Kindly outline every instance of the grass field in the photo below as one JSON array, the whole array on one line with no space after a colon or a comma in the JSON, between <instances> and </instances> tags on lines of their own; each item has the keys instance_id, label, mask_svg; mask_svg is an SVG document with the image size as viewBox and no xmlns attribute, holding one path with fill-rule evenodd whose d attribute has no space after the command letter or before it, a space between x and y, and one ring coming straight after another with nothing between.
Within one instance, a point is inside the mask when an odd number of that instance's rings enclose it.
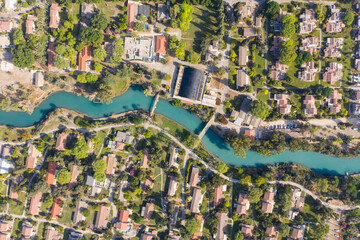
<instances>
[{"instance_id":1,"label":"grass field","mask_svg":"<svg viewBox=\"0 0 360 240\"><path fill-rule=\"evenodd\" d=\"M21 192L18 194L18 198L17 200L9 199L8 203L9 205L9 213L11 214L22 215L24 209L24 205L26 197L26 193L25 192Z\"/></svg>"},{"instance_id":2,"label":"grass field","mask_svg":"<svg viewBox=\"0 0 360 240\"><path fill-rule=\"evenodd\" d=\"M12 234L11 237L12 235L12 239L16 239L14 238L18 236L21 235L21 226L22 222L21 219L17 218L16 218L14 222Z\"/></svg>"},{"instance_id":3,"label":"grass field","mask_svg":"<svg viewBox=\"0 0 360 240\"><path fill-rule=\"evenodd\" d=\"M71 203L71 199L67 199L69 200L65 201L62 211L61 217L58 218L58 222L63 224L70 225L71 225L72 219L72 214L73 212L70 206L69 206Z\"/></svg>"},{"instance_id":4,"label":"grass field","mask_svg":"<svg viewBox=\"0 0 360 240\"><path fill-rule=\"evenodd\" d=\"M269 93L268 89L259 89L256 96L257 99L262 101L266 103L269 99L270 95L269 97Z\"/></svg>"}]
</instances>

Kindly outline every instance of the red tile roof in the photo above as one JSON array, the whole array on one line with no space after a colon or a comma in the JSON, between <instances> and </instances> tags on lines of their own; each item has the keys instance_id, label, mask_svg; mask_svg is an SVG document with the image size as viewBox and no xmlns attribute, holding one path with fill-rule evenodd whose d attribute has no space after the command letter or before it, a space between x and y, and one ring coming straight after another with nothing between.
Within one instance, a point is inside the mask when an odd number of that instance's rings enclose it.
<instances>
[{"instance_id":1,"label":"red tile roof","mask_svg":"<svg viewBox=\"0 0 360 240\"><path fill-rule=\"evenodd\" d=\"M59 27L59 23L58 25L59 19L58 12L59 10L60 12L61 8L58 4L55 4L53 3L50 8L50 12L49 16L50 14L49 28L53 28L51 29L57 28Z\"/></svg>"},{"instance_id":2,"label":"red tile roof","mask_svg":"<svg viewBox=\"0 0 360 240\"><path fill-rule=\"evenodd\" d=\"M106 162L107 166L107 167L105 171L105 175L106 173L108 175L113 174L114 166L115 159L115 155L111 154L109 154L109 155L105 157Z\"/></svg>"},{"instance_id":3,"label":"red tile roof","mask_svg":"<svg viewBox=\"0 0 360 240\"><path fill-rule=\"evenodd\" d=\"M120 212L119 221L122 222L128 222L128 220L130 212L127 210L121 210Z\"/></svg>"},{"instance_id":4,"label":"red tile roof","mask_svg":"<svg viewBox=\"0 0 360 240\"><path fill-rule=\"evenodd\" d=\"M142 158L140 162L140 168L145 169L149 168L148 163L148 154L144 152L142 156Z\"/></svg>"},{"instance_id":5,"label":"red tile roof","mask_svg":"<svg viewBox=\"0 0 360 240\"><path fill-rule=\"evenodd\" d=\"M246 129L244 134L246 134L244 135L248 137L252 140L255 140L255 130Z\"/></svg>"},{"instance_id":6,"label":"red tile roof","mask_svg":"<svg viewBox=\"0 0 360 240\"><path fill-rule=\"evenodd\" d=\"M49 68L53 68L55 67L54 64L54 58L56 54L57 56L57 53L55 51L55 44L54 42L50 42L48 48L47 52L48 56L48 66Z\"/></svg>"},{"instance_id":7,"label":"red tile roof","mask_svg":"<svg viewBox=\"0 0 360 240\"><path fill-rule=\"evenodd\" d=\"M61 210L62 209L60 205L60 201L62 200L55 198L54 199L54 200L51 212L51 217L52 219L56 219L60 216Z\"/></svg>"},{"instance_id":8,"label":"red tile roof","mask_svg":"<svg viewBox=\"0 0 360 240\"><path fill-rule=\"evenodd\" d=\"M156 36L156 53L162 54L166 54L166 37L164 36Z\"/></svg>"},{"instance_id":9,"label":"red tile roof","mask_svg":"<svg viewBox=\"0 0 360 240\"><path fill-rule=\"evenodd\" d=\"M71 178L70 182L76 182L76 181L78 174L78 166L74 164L74 165L71 166L70 170L71 174Z\"/></svg>"},{"instance_id":10,"label":"red tile roof","mask_svg":"<svg viewBox=\"0 0 360 240\"><path fill-rule=\"evenodd\" d=\"M31 169L35 168L35 158L31 156L27 156L26 159L26 168Z\"/></svg>"},{"instance_id":11,"label":"red tile roof","mask_svg":"<svg viewBox=\"0 0 360 240\"><path fill-rule=\"evenodd\" d=\"M9 21L4 21L0 22L0 32L7 31L7 32L11 30L12 23Z\"/></svg>"},{"instance_id":12,"label":"red tile roof","mask_svg":"<svg viewBox=\"0 0 360 240\"><path fill-rule=\"evenodd\" d=\"M196 186L198 184L199 178L199 168L193 167L192 170L189 181L189 185L192 186Z\"/></svg>"},{"instance_id":13,"label":"red tile roof","mask_svg":"<svg viewBox=\"0 0 360 240\"><path fill-rule=\"evenodd\" d=\"M128 17L127 31L129 32L133 32L134 31L133 26L134 28L135 14L135 3L128 3L127 17Z\"/></svg>"},{"instance_id":14,"label":"red tile roof","mask_svg":"<svg viewBox=\"0 0 360 240\"><path fill-rule=\"evenodd\" d=\"M46 180L48 184L52 185L54 183L55 175L57 164L56 162L49 162L48 164L48 168L46 176Z\"/></svg>"},{"instance_id":15,"label":"red tile roof","mask_svg":"<svg viewBox=\"0 0 360 240\"><path fill-rule=\"evenodd\" d=\"M42 193L40 193L42 192L38 193L33 197L31 199L29 209L29 213L32 215L38 215L39 211L41 196L42 198Z\"/></svg>"},{"instance_id":16,"label":"red tile roof","mask_svg":"<svg viewBox=\"0 0 360 240\"><path fill-rule=\"evenodd\" d=\"M220 186L214 189L214 205L217 206L222 203L225 197L224 196L222 188L222 185L220 185Z\"/></svg>"},{"instance_id":17,"label":"red tile roof","mask_svg":"<svg viewBox=\"0 0 360 240\"><path fill-rule=\"evenodd\" d=\"M106 227L108 222L107 219L107 218L109 214L109 208L105 206L100 206L100 208L97 214L95 225L95 228L98 229L102 229Z\"/></svg>"},{"instance_id":18,"label":"red tile roof","mask_svg":"<svg viewBox=\"0 0 360 240\"><path fill-rule=\"evenodd\" d=\"M149 221L150 220L152 215L154 211L154 204L150 203L146 203L144 215L144 219L145 221Z\"/></svg>"},{"instance_id":19,"label":"red tile roof","mask_svg":"<svg viewBox=\"0 0 360 240\"><path fill-rule=\"evenodd\" d=\"M57 138L56 144L55 146L56 150L63 151L65 150L67 138L68 134L67 135L64 131L63 133L59 134Z\"/></svg>"},{"instance_id":20,"label":"red tile roof","mask_svg":"<svg viewBox=\"0 0 360 240\"><path fill-rule=\"evenodd\" d=\"M85 45L82 50L82 53L80 53L78 58L78 62L79 68L78 66L79 71L87 71L87 67L86 63L91 57L91 47L86 45Z\"/></svg>"}]
</instances>

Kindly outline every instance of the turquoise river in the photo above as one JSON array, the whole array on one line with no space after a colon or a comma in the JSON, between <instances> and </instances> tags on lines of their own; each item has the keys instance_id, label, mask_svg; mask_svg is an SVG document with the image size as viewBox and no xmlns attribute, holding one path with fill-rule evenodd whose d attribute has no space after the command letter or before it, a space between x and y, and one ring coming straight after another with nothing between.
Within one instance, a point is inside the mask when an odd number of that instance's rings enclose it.
<instances>
[{"instance_id":1,"label":"turquoise river","mask_svg":"<svg viewBox=\"0 0 360 240\"><path fill-rule=\"evenodd\" d=\"M117 97L109 104L94 103L85 98L66 92L58 92L51 95L38 106L31 115L27 113L14 111L10 112L0 111L0 124L9 126L20 127L24 127L33 125L41 121L48 113L56 108L65 108L86 114L91 117L96 118L108 116L115 114L132 110L150 110L153 101L153 97L148 97L143 94L143 90L138 86L134 86L122 95ZM320 173L331 174L336 175L340 174L360 172L360 158L354 158L346 159L329 156L312 152L294 152L287 151L279 155L268 157L264 157L254 152L248 152L245 159L236 157L233 150L213 131L209 129L201 141L209 152L218 157L224 162L231 165L246 167L254 167L286 162L294 162L305 166ZM205 125L197 116L181 108L172 106L168 101L160 100L155 111L177 122L194 133L199 134Z\"/></svg>"}]
</instances>

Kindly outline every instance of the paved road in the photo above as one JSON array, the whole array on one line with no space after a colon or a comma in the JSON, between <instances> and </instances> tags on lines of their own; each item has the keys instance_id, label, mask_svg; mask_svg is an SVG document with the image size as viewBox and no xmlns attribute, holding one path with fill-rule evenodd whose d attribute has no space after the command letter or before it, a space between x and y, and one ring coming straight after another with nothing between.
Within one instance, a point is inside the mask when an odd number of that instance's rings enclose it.
<instances>
[{"instance_id":1,"label":"paved road","mask_svg":"<svg viewBox=\"0 0 360 240\"><path fill-rule=\"evenodd\" d=\"M336 3L336 1L325 1L319 2L321 1L314 1L300 0L296 0L294 1L297 2L313 4L319 4L321 3L325 5L332 5ZM267 0L224 0L224 2L226 2L230 4L231 5L233 5L238 2L250 2L248 1L254 2L263 3ZM285 3L289 3L295 0L275 0L273 0L281 4Z\"/></svg>"}]
</instances>

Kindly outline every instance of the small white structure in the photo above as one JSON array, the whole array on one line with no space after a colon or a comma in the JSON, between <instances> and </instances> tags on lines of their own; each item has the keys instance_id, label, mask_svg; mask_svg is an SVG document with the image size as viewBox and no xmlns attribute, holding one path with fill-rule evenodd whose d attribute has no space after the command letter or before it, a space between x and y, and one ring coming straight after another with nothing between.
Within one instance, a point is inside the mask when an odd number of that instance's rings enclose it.
<instances>
[{"instance_id":1,"label":"small white structure","mask_svg":"<svg viewBox=\"0 0 360 240\"><path fill-rule=\"evenodd\" d=\"M0 159L0 174L6 174L10 172L13 168L13 166L12 162L9 161L5 159L1 158Z\"/></svg>"},{"instance_id":2,"label":"small white structure","mask_svg":"<svg viewBox=\"0 0 360 240\"><path fill-rule=\"evenodd\" d=\"M34 86L41 87L44 85L44 77L43 72L39 71L38 70L35 74L35 79L34 83L36 85Z\"/></svg>"},{"instance_id":3,"label":"small white structure","mask_svg":"<svg viewBox=\"0 0 360 240\"><path fill-rule=\"evenodd\" d=\"M1 35L0 38L0 47L3 48L10 48L11 44L10 46L10 37L7 35Z\"/></svg>"},{"instance_id":4,"label":"small white structure","mask_svg":"<svg viewBox=\"0 0 360 240\"><path fill-rule=\"evenodd\" d=\"M0 61L0 70L3 71L8 71L13 70L14 66L13 63L5 60L1 60L3 61Z\"/></svg>"},{"instance_id":5,"label":"small white structure","mask_svg":"<svg viewBox=\"0 0 360 240\"><path fill-rule=\"evenodd\" d=\"M17 0L5 0L5 8L8 9L16 9L17 7Z\"/></svg>"}]
</instances>

